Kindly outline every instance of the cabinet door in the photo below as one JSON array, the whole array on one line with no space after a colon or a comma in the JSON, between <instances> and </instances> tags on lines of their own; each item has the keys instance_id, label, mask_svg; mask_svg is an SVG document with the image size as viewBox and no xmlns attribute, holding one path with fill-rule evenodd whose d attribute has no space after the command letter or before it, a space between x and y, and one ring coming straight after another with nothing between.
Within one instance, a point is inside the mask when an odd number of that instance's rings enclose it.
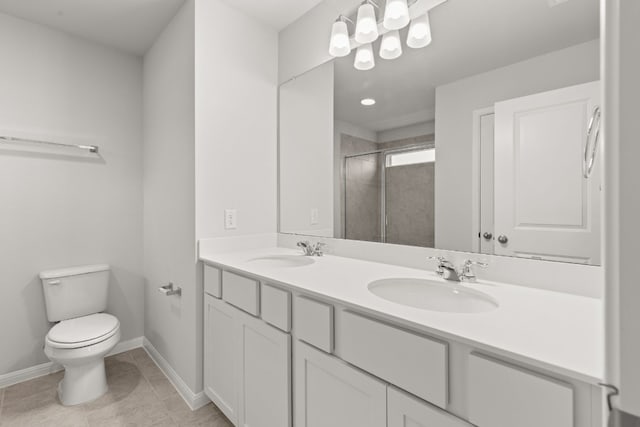
<instances>
[{"instance_id":1,"label":"cabinet door","mask_svg":"<svg viewBox=\"0 0 640 427\"><path fill-rule=\"evenodd\" d=\"M574 427L574 397L571 385L490 359L478 354L471 354L469 358L468 379L469 420L479 427Z\"/></svg>"},{"instance_id":2,"label":"cabinet door","mask_svg":"<svg viewBox=\"0 0 640 427\"><path fill-rule=\"evenodd\" d=\"M386 427L386 385L354 368L342 361L300 342L296 342L295 351L295 427Z\"/></svg>"},{"instance_id":3,"label":"cabinet door","mask_svg":"<svg viewBox=\"0 0 640 427\"><path fill-rule=\"evenodd\" d=\"M238 394L237 389L237 333L238 329L234 317L235 309L224 302L206 294L204 312L205 317L204 332L204 379L205 393L233 424L237 425L238 418L237 411Z\"/></svg>"},{"instance_id":4,"label":"cabinet door","mask_svg":"<svg viewBox=\"0 0 640 427\"><path fill-rule=\"evenodd\" d=\"M240 326L241 355L240 386L240 426L247 427L287 427L291 425L291 339L290 335L272 327L260 320L238 311L236 315Z\"/></svg>"},{"instance_id":5,"label":"cabinet door","mask_svg":"<svg viewBox=\"0 0 640 427\"><path fill-rule=\"evenodd\" d=\"M392 387L388 387L387 407L388 427L471 427L471 425L460 419L430 404L396 389Z\"/></svg>"}]
</instances>

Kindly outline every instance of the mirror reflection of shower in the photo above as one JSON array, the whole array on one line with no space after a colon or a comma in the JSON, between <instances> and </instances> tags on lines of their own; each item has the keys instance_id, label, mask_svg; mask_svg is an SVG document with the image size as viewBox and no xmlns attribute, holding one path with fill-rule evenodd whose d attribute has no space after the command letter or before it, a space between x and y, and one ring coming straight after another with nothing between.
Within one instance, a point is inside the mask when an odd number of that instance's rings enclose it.
<instances>
[{"instance_id":1,"label":"mirror reflection of shower","mask_svg":"<svg viewBox=\"0 0 640 427\"><path fill-rule=\"evenodd\" d=\"M410 139L378 144L342 133L341 138L342 170L342 220L344 237L349 239L429 247L433 247L435 242L434 219L434 184L436 152L433 135L426 135Z\"/></svg>"}]
</instances>

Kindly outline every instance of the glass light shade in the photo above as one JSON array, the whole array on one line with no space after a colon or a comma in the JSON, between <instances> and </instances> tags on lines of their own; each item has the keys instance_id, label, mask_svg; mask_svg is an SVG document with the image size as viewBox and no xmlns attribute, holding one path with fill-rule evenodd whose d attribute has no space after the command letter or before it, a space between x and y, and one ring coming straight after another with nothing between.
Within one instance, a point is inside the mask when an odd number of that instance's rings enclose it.
<instances>
[{"instance_id":1,"label":"glass light shade","mask_svg":"<svg viewBox=\"0 0 640 427\"><path fill-rule=\"evenodd\" d=\"M412 48L421 48L430 44L432 40L428 13L412 20L409 30L407 40L407 45Z\"/></svg>"},{"instance_id":2,"label":"glass light shade","mask_svg":"<svg viewBox=\"0 0 640 427\"><path fill-rule=\"evenodd\" d=\"M385 9L383 21L384 27L389 30L398 30L403 28L408 25L410 20L407 0L388 0Z\"/></svg>"},{"instance_id":3,"label":"glass light shade","mask_svg":"<svg viewBox=\"0 0 640 427\"><path fill-rule=\"evenodd\" d=\"M398 29L387 33L383 35L382 41L380 47L380 57L384 59L394 59L399 57L402 53L402 45Z\"/></svg>"},{"instance_id":4,"label":"glass light shade","mask_svg":"<svg viewBox=\"0 0 640 427\"><path fill-rule=\"evenodd\" d=\"M359 7L357 15L355 34L355 40L359 43L363 44L370 43L376 40L379 36L375 12L373 5L366 3Z\"/></svg>"},{"instance_id":5,"label":"glass light shade","mask_svg":"<svg viewBox=\"0 0 640 427\"><path fill-rule=\"evenodd\" d=\"M345 22L341 21L336 21L333 25L331 35L329 51L330 55L336 57L343 57L348 55L351 51L349 38L347 26Z\"/></svg>"},{"instance_id":6,"label":"glass light shade","mask_svg":"<svg viewBox=\"0 0 640 427\"><path fill-rule=\"evenodd\" d=\"M362 45L357 49L354 62L354 67L358 70L364 71L372 69L375 65L375 59L373 51L371 44Z\"/></svg>"}]
</instances>

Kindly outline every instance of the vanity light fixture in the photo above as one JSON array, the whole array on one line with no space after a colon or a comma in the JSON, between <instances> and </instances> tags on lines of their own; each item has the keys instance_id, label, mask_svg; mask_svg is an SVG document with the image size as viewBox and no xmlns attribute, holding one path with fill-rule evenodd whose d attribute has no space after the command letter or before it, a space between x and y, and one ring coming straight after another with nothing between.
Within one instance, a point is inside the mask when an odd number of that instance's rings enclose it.
<instances>
[{"instance_id":1,"label":"vanity light fixture","mask_svg":"<svg viewBox=\"0 0 640 427\"><path fill-rule=\"evenodd\" d=\"M384 27L389 30L398 30L403 28L408 25L410 20L409 11L407 0L388 0L385 9L383 23Z\"/></svg>"},{"instance_id":2,"label":"vanity light fixture","mask_svg":"<svg viewBox=\"0 0 640 427\"><path fill-rule=\"evenodd\" d=\"M389 60L397 58L402 55L402 45L398 29L384 34L382 40L379 53L381 58Z\"/></svg>"},{"instance_id":3,"label":"vanity light fixture","mask_svg":"<svg viewBox=\"0 0 640 427\"><path fill-rule=\"evenodd\" d=\"M420 48L425 47L432 42L431 31L428 12L423 15L412 20L410 26L407 39L407 45L412 48Z\"/></svg>"},{"instance_id":4,"label":"vanity light fixture","mask_svg":"<svg viewBox=\"0 0 640 427\"><path fill-rule=\"evenodd\" d=\"M448 0L414 0L409 7L407 0L386 0L383 21L378 22L376 16L376 8L380 9L376 0L363 0L357 10L357 17L355 23L345 15L340 15L333 24L331 34L329 53L334 57L341 57L349 55L352 49L357 49L354 61L354 67L359 70L369 70L375 67L375 60L372 50L372 44L382 35L382 40L380 44L379 54L381 58L391 60L400 57L403 51L399 30L410 24L406 41L407 45L411 48L422 48L428 46L432 40L432 34L430 24L429 11ZM347 23L351 23L355 28L353 35L349 35ZM352 15L356 14L353 10Z\"/></svg>"},{"instance_id":5,"label":"vanity light fixture","mask_svg":"<svg viewBox=\"0 0 640 427\"><path fill-rule=\"evenodd\" d=\"M379 37L378 26L374 7L378 6L371 0L367 0L358 8L355 33L354 37L358 43L365 44L375 41Z\"/></svg>"},{"instance_id":6,"label":"vanity light fixture","mask_svg":"<svg viewBox=\"0 0 640 427\"><path fill-rule=\"evenodd\" d=\"M367 44L364 44L357 48L354 63L354 67L358 70L364 71L374 68L375 64L375 59L373 51L372 44L371 43Z\"/></svg>"},{"instance_id":7,"label":"vanity light fixture","mask_svg":"<svg viewBox=\"0 0 640 427\"><path fill-rule=\"evenodd\" d=\"M345 17L341 16L334 23L332 27L329 51L330 55L337 57L343 57L349 55L351 49L347 25L345 21Z\"/></svg>"},{"instance_id":8,"label":"vanity light fixture","mask_svg":"<svg viewBox=\"0 0 640 427\"><path fill-rule=\"evenodd\" d=\"M364 106L372 106L376 104L376 100L372 98L365 98L361 100L361 104Z\"/></svg>"}]
</instances>

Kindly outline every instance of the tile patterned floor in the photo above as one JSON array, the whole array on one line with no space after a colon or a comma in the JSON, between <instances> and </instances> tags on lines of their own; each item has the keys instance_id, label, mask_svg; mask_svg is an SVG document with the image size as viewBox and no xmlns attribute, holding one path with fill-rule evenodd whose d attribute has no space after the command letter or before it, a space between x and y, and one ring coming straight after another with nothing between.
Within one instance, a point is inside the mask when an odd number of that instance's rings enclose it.
<instances>
[{"instance_id":1,"label":"tile patterned floor","mask_svg":"<svg viewBox=\"0 0 640 427\"><path fill-rule=\"evenodd\" d=\"M136 349L106 359L106 367L109 390L107 394L92 402L72 407L65 407L60 404L57 398L56 388L63 375L63 371L18 384L0 390L0 427L33 427L48 426L55 427L168 426L192 426L231 427L232 425L212 403L192 412L167 379L143 349Z\"/></svg>"}]
</instances>

